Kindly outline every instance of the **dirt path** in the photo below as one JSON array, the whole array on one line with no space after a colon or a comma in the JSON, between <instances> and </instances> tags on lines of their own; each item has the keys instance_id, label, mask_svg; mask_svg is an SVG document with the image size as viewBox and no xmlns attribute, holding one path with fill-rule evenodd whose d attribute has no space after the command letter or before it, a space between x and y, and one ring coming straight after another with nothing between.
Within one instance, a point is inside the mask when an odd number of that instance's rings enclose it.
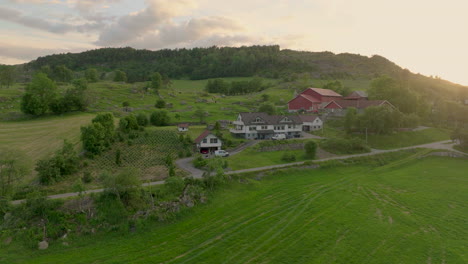
<instances>
[{"instance_id":1,"label":"dirt path","mask_svg":"<svg viewBox=\"0 0 468 264\"><path fill-rule=\"evenodd\" d=\"M356 157L368 156L383 153L394 152L402 150L419 148L440 149L451 151L468 156L467 154L454 149L453 148L454 143L449 140L442 141L419 145L387 150L382 150L372 149L372 151L368 153L339 156L313 160L315 162L319 162L331 160L338 160ZM192 162L193 158L185 158L183 159L176 160L176 164L181 168L189 172L193 178L202 178L203 171L193 167ZM302 165L307 161L302 162L298 162L276 165L267 166L247 169L226 172L226 174L236 174L248 172L262 171L267 170ZM66 198L80 196L76 191L71 193L57 194L48 196L48 198L53 199ZM146 186L159 185L164 183L164 180L142 184L142 186ZM103 189L95 189L83 192L83 194L98 193L103 191ZM19 204L24 202L26 200L16 200L11 202L14 204ZM235 151L235 155L250 145L249 145Z\"/></svg>"}]
</instances>

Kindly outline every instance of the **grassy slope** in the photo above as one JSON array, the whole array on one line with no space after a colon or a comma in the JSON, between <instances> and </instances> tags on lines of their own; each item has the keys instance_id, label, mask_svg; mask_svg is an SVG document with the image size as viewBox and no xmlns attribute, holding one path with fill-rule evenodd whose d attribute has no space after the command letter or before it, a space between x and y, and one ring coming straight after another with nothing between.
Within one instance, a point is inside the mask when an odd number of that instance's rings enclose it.
<instances>
[{"instance_id":1,"label":"grassy slope","mask_svg":"<svg viewBox=\"0 0 468 264\"><path fill-rule=\"evenodd\" d=\"M70 241L70 246L62 246L59 242L53 243L47 251L32 251L13 246L0 248L0 260L6 263L199 263L328 263L467 263L466 247L468 234L466 225L468 190L465 183L468 164L465 160L431 157L395 167L389 166L375 170L364 167L353 167L313 170L292 169L275 173L259 182L253 181L249 184L233 184L229 187L216 193L209 204L188 210L172 223L152 225L133 234L102 234Z\"/></svg>"},{"instance_id":2,"label":"grassy slope","mask_svg":"<svg viewBox=\"0 0 468 264\"><path fill-rule=\"evenodd\" d=\"M75 144L79 144L80 126L88 124L94 116L94 114L82 113L79 114L69 114L61 116L39 118L34 120L18 121L0 122L0 146L3 148L18 149L26 154L34 161L49 155L61 147L65 138Z\"/></svg>"},{"instance_id":3,"label":"grassy slope","mask_svg":"<svg viewBox=\"0 0 468 264\"><path fill-rule=\"evenodd\" d=\"M399 132L394 134L386 135L368 135L368 143L372 148L381 149L391 149L403 147L423 144L445 140L450 140L450 131L446 129L434 128L431 128L423 130L417 131L403 132ZM360 137L365 139L365 136Z\"/></svg>"}]
</instances>

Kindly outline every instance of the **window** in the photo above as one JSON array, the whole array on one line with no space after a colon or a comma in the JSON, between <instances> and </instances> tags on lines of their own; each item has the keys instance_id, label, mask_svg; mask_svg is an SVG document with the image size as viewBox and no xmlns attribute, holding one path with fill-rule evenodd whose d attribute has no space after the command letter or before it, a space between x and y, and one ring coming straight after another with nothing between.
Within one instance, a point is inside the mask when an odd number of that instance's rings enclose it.
<instances>
[{"instance_id":1,"label":"window","mask_svg":"<svg viewBox=\"0 0 468 264\"><path fill-rule=\"evenodd\" d=\"M265 130L269 127L267 126L261 126L262 131L263 130Z\"/></svg>"},{"instance_id":2,"label":"window","mask_svg":"<svg viewBox=\"0 0 468 264\"><path fill-rule=\"evenodd\" d=\"M211 143L213 144L218 143L218 139L216 138L211 138L210 140L210 144Z\"/></svg>"},{"instance_id":3,"label":"window","mask_svg":"<svg viewBox=\"0 0 468 264\"><path fill-rule=\"evenodd\" d=\"M205 139L207 138L203 139L202 143L207 143L207 139Z\"/></svg>"},{"instance_id":4,"label":"window","mask_svg":"<svg viewBox=\"0 0 468 264\"><path fill-rule=\"evenodd\" d=\"M257 117L254 122L255 123L263 123L263 120L259 117Z\"/></svg>"},{"instance_id":5,"label":"window","mask_svg":"<svg viewBox=\"0 0 468 264\"><path fill-rule=\"evenodd\" d=\"M249 129L249 131L255 131L256 130L256 126L250 126Z\"/></svg>"}]
</instances>

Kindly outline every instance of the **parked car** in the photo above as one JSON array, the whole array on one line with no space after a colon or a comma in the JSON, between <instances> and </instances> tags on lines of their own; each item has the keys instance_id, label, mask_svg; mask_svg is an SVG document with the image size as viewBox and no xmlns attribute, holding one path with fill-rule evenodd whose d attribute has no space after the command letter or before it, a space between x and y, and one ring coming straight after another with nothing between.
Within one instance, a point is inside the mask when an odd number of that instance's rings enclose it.
<instances>
[{"instance_id":1,"label":"parked car","mask_svg":"<svg viewBox=\"0 0 468 264\"><path fill-rule=\"evenodd\" d=\"M209 150L207 149L201 149L200 153L203 154L209 154Z\"/></svg>"},{"instance_id":2,"label":"parked car","mask_svg":"<svg viewBox=\"0 0 468 264\"><path fill-rule=\"evenodd\" d=\"M286 139L286 135L284 134L277 134L273 136L272 139L273 140L281 140Z\"/></svg>"},{"instance_id":3,"label":"parked car","mask_svg":"<svg viewBox=\"0 0 468 264\"><path fill-rule=\"evenodd\" d=\"M225 157L229 156L229 152L228 152L224 150L216 150L214 153L215 156L220 157Z\"/></svg>"}]
</instances>

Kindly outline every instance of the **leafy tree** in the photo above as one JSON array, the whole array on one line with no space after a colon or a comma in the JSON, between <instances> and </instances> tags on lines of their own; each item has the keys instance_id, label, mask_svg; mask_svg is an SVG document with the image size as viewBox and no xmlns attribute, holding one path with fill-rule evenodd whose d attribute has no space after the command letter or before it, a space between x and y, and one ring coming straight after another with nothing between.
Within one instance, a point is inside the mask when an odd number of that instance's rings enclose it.
<instances>
[{"instance_id":1,"label":"leafy tree","mask_svg":"<svg viewBox=\"0 0 468 264\"><path fill-rule=\"evenodd\" d=\"M54 80L61 82L70 82L73 78L73 71L69 69L64 65L59 65L55 67L54 68L52 74Z\"/></svg>"},{"instance_id":2,"label":"leafy tree","mask_svg":"<svg viewBox=\"0 0 468 264\"><path fill-rule=\"evenodd\" d=\"M311 159L315 158L317 146L317 143L314 141L309 141L305 143L304 147L305 153L307 158Z\"/></svg>"},{"instance_id":3,"label":"leafy tree","mask_svg":"<svg viewBox=\"0 0 468 264\"><path fill-rule=\"evenodd\" d=\"M49 109L49 105L54 101L57 95L57 88L55 82L50 79L43 73L37 73L33 78L26 88L26 93L23 95L21 103L21 109L23 113L35 115L42 115L46 113Z\"/></svg>"},{"instance_id":4,"label":"leafy tree","mask_svg":"<svg viewBox=\"0 0 468 264\"><path fill-rule=\"evenodd\" d=\"M162 87L162 84L163 82L161 74L158 72L156 72L151 75L151 88L158 90Z\"/></svg>"},{"instance_id":5,"label":"leafy tree","mask_svg":"<svg viewBox=\"0 0 468 264\"><path fill-rule=\"evenodd\" d=\"M349 95L352 91L348 88L343 85L340 80L337 80L326 83L323 87L325 89L329 89L334 91L341 95L345 96Z\"/></svg>"},{"instance_id":6,"label":"leafy tree","mask_svg":"<svg viewBox=\"0 0 468 264\"><path fill-rule=\"evenodd\" d=\"M138 122L136 117L133 115L128 115L128 116L121 118L119 122L119 129L122 131L127 133L131 131L132 130L138 130L139 128Z\"/></svg>"},{"instance_id":7,"label":"leafy tree","mask_svg":"<svg viewBox=\"0 0 468 264\"><path fill-rule=\"evenodd\" d=\"M5 66L7 65L0 67L0 85L5 86L8 88L14 83L16 77L16 73L17 74L14 66Z\"/></svg>"},{"instance_id":8,"label":"leafy tree","mask_svg":"<svg viewBox=\"0 0 468 264\"><path fill-rule=\"evenodd\" d=\"M151 124L155 126L165 126L169 125L170 122L170 118L167 111L162 110L159 110L155 111L151 114L150 119Z\"/></svg>"},{"instance_id":9,"label":"leafy tree","mask_svg":"<svg viewBox=\"0 0 468 264\"><path fill-rule=\"evenodd\" d=\"M81 127L81 139L84 149L90 153L91 155L95 154L99 154L111 145L114 140L115 132L114 120L112 114L108 113L98 114L92 121L91 125Z\"/></svg>"},{"instance_id":10,"label":"leafy tree","mask_svg":"<svg viewBox=\"0 0 468 264\"><path fill-rule=\"evenodd\" d=\"M270 115L274 115L276 114L276 110L275 106L269 103L265 103L261 105L258 110L260 112L266 113Z\"/></svg>"},{"instance_id":11,"label":"leafy tree","mask_svg":"<svg viewBox=\"0 0 468 264\"><path fill-rule=\"evenodd\" d=\"M49 184L57 181L64 176L72 174L78 171L78 161L79 159L76 152L75 152L73 144L65 140L62 149L56 153L53 157L49 159L39 160L36 166L36 170L38 173L40 182L43 184Z\"/></svg>"},{"instance_id":12,"label":"leafy tree","mask_svg":"<svg viewBox=\"0 0 468 264\"><path fill-rule=\"evenodd\" d=\"M385 106L373 106L365 109L364 115L359 116L359 121L358 121L360 129L363 131L367 128L368 130L378 134L387 134L391 132L396 125L397 120L394 119L395 115L393 113L394 110L389 107Z\"/></svg>"},{"instance_id":13,"label":"leafy tree","mask_svg":"<svg viewBox=\"0 0 468 264\"><path fill-rule=\"evenodd\" d=\"M120 70L117 70L115 71L114 82L126 82L127 80L127 76L125 72Z\"/></svg>"},{"instance_id":14,"label":"leafy tree","mask_svg":"<svg viewBox=\"0 0 468 264\"><path fill-rule=\"evenodd\" d=\"M194 113L195 117L197 117L198 118L200 123L205 123L206 115L205 117L205 112L206 112L203 108L198 106Z\"/></svg>"},{"instance_id":15,"label":"leafy tree","mask_svg":"<svg viewBox=\"0 0 468 264\"><path fill-rule=\"evenodd\" d=\"M158 99L155 105L155 107L161 109L166 107L166 102L162 99Z\"/></svg>"},{"instance_id":16,"label":"leafy tree","mask_svg":"<svg viewBox=\"0 0 468 264\"><path fill-rule=\"evenodd\" d=\"M353 127L355 126L357 118L357 112L356 108L352 107L346 110L346 113L344 123L344 129L347 134L351 134L352 130L353 132Z\"/></svg>"},{"instance_id":17,"label":"leafy tree","mask_svg":"<svg viewBox=\"0 0 468 264\"><path fill-rule=\"evenodd\" d=\"M30 173L30 167L27 161L28 160L26 156L18 150L4 149L0 149L0 200L9 197L13 196L17 185L21 181L23 177Z\"/></svg>"},{"instance_id":18,"label":"leafy tree","mask_svg":"<svg viewBox=\"0 0 468 264\"><path fill-rule=\"evenodd\" d=\"M87 81L84 79L76 79L72 81L74 88L70 88L66 90L65 94L61 98L59 97L55 98L50 104L50 108L54 113L59 114L72 111L85 111L87 106L88 106L88 102L86 93L87 87Z\"/></svg>"},{"instance_id":19,"label":"leafy tree","mask_svg":"<svg viewBox=\"0 0 468 264\"><path fill-rule=\"evenodd\" d=\"M114 195L127 206L138 208L139 204L141 201L140 191L141 187L141 182L139 178L140 172L136 169L132 168L128 168L120 173L116 174L111 174L107 173L102 175L101 179L104 185L105 193Z\"/></svg>"},{"instance_id":20,"label":"leafy tree","mask_svg":"<svg viewBox=\"0 0 468 264\"><path fill-rule=\"evenodd\" d=\"M96 69L94 68L88 68L85 72L85 78L88 82L93 83L98 81L98 73Z\"/></svg>"},{"instance_id":21,"label":"leafy tree","mask_svg":"<svg viewBox=\"0 0 468 264\"><path fill-rule=\"evenodd\" d=\"M401 112L406 113L414 113L418 111L420 107L420 102L416 94L408 89L402 86L394 79L385 75L375 79L371 83L371 87L368 92L370 99L374 99L387 100L398 108Z\"/></svg>"},{"instance_id":22,"label":"leafy tree","mask_svg":"<svg viewBox=\"0 0 468 264\"><path fill-rule=\"evenodd\" d=\"M144 127L148 125L149 121L148 122L148 117L143 113L139 113L136 117L138 125Z\"/></svg>"},{"instance_id":23,"label":"leafy tree","mask_svg":"<svg viewBox=\"0 0 468 264\"><path fill-rule=\"evenodd\" d=\"M120 166L122 162L121 159L121 153L120 149L117 149L116 153L115 154L115 164L119 166Z\"/></svg>"}]
</instances>

